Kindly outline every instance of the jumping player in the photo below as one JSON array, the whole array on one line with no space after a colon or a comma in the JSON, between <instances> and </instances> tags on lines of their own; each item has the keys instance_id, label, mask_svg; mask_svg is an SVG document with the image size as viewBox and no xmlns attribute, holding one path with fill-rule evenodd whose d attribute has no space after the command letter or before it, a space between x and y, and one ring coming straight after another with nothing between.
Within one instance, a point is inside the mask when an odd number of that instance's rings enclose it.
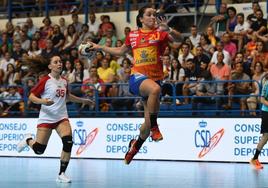
<instances>
[{"instance_id":1,"label":"jumping player","mask_svg":"<svg viewBox=\"0 0 268 188\"><path fill-rule=\"evenodd\" d=\"M143 99L145 121L140 128L140 133L138 139L131 140L129 144L129 149L125 156L125 163L129 164L147 138L151 135L152 140L159 141L163 139L163 137L158 127L157 119L160 103L159 98L160 100L161 89L160 85L164 75L162 62L160 58L169 42L179 35L179 33L169 28L165 20L161 18L156 18L156 10L148 6L145 6L138 11L137 22L138 29L130 32L126 39L125 44L120 47L111 48L113 47L102 46L92 43L92 49L99 49L117 56L124 55L128 50L132 50L134 58L133 66L131 69L131 76L129 82L130 92L137 96L141 96Z\"/></svg>"},{"instance_id":2,"label":"jumping player","mask_svg":"<svg viewBox=\"0 0 268 188\"><path fill-rule=\"evenodd\" d=\"M60 161L60 168L59 175L56 181L66 183L70 183L71 179L65 175L65 172L70 160L72 145L73 145L72 136L72 132L68 117L66 105L66 101L67 99L73 102L89 104L93 102L91 100L79 98L69 93L67 84L67 80L63 79L61 75L63 65L61 60L59 56L53 56L50 60L48 67L50 69L50 73L42 78L39 82L31 91L29 98L32 102L37 104L41 104L41 108L37 125L37 130L36 137L37 138L33 139L31 134L26 134L24 138L17 146L18 152L21 152L27 145L30 146L37 155L43 154L47 146L48 141L54 128L62 140L63 146Z\"/></svg>"}]
</instances>

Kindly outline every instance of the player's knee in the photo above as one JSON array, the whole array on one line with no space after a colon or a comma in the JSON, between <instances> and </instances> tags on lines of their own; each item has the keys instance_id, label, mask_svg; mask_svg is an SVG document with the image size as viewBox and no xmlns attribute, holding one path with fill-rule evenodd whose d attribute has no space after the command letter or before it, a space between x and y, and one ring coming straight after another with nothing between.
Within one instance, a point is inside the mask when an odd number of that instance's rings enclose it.
<instances>
[{"instance_id":1,"label":"player's knee","mask_svg":"<svg viewBox=\"0 0 268 188\"><path fill-rule=\"evenodd\" d=\"M47 146L48 145L44 145L37 142L35 142L32 147L32 148L35 153L35 154L39 155L43 154Z\"/></svg>"},{"instance_id":2,"label":"player's knee","mask_svg":"<svg viewBox=\"0 0 268 188\"><path fill-rule=\"evenodd\" d=\"M73 144L72 137L71 135L67 135L69 136L64 136L62 137L63 149L64 152L70 153L72 149Z\"/></svg>"}]
</instances>

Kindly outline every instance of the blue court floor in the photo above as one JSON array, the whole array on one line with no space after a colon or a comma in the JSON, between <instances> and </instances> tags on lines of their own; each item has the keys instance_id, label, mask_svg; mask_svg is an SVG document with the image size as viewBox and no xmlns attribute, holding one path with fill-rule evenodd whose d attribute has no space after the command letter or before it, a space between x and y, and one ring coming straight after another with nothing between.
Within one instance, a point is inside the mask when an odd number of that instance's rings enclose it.
<instances>
[{"instance_id":1,"label":"blue court floor","mask_svg":"<svg viewBox=\"0 0 268 188\"><path fill-rule=\"evenodd\" d=\"M66 173L72 178L72 184L64 184L55 182L59 167L59 159L51 158L14 158L0 157L0 188L89 188L176 188L256 188L261 188L268 187L268 168L267 164L262 171L254 171L247 163L216 163L194 162L146 161L135 160L129 165L125 165L122 160L104 160L82 159L72 159Z\"/></svg>"}]
</instances>

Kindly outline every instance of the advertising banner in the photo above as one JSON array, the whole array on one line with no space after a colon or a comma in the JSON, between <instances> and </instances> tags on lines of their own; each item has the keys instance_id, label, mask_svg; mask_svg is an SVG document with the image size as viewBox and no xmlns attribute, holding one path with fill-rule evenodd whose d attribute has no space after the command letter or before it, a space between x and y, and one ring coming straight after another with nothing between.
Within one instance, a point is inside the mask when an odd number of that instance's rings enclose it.
<instances>
[{"instance_id":1,"label":"advertising banner","mask_svg":"<svg viewBox=\"0 0 268 188\"><path fill-rule=\"evenodd\" d=\"M158 121L160 129L164 137L163 141L157 142L153 142L150 137L143 145L139 152L134 158L139 159L174 160L206 161L247 162L253 155L257 144L260 138L260 126L261 120L257 118L228 118L224 119L218 118L159 118ZM138 137L139 132L139 128L143 122L143 118L72 118L70 120L72 127L74 143L72 153L72 157L77 158L100 158L123 159L128 149L128 145L130 140ZM35 137L37 119L6 119L2 118L0 125L0 156L37 156L34 152L27 147L22 153L17 153L16 144L23 139L25 133L32 133ZM62 143L60 138L54 130L48 142L48 145L43 157L59 157L62 149ZM268 150L265 146L260 156L262 161L268 162Z\"/></svg>"}]
</instances>

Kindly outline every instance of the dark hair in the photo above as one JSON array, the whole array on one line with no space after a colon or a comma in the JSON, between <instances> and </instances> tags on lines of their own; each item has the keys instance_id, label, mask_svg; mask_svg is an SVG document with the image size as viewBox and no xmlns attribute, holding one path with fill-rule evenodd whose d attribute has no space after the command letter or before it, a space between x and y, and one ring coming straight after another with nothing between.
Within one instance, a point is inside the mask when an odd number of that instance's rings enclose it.
<instances>
[{"instance_id":1,"label":"dark hair","mask_svg":"<svg viewBox=\"0 0 268 188\"><path fill-rule=\"evenodd\" d=\"M228 11L229 13L229 10L232 10L236 15L237 12L235 8L236 7L231 7L233 6L227 8L227 13L229 17Z\"/></svg>"},{"instance_id":2,"label":"dark hair","mask_svg":"<svg viewBox=\"0 0 268 188\"><path fill-rule=\"evenodd\" d=\"M237 17L240 16L243 18L244 18L244 13L239 13L238 12Z\"/></svg>"},{"instance_id":3,"label":"dark hair","mask_svg":"<svg viewBox=\"0 0 268 188\"><path fill-rule=\"evenodd\" d=\"M46 20L48 20L50 25L52 23L50 18L49 17L45 17L42 21L43 24L45 21Z\"/></svg>"},{"instance_id":4,"label":"dark hair","mask_svg":"<svg viewBox=\"0 0 268 188\"><path fill-rule=\"evenodd\" d=\"M145 11L147 8L151 8L151 6L147 5L145 6L143 6L140 10L139 8L138 14L136 18L136 23L139 28L143 27L142 26L142 22L141 24L140 18L142 18L145 12Z\"/></svg>"}]
</instances>

